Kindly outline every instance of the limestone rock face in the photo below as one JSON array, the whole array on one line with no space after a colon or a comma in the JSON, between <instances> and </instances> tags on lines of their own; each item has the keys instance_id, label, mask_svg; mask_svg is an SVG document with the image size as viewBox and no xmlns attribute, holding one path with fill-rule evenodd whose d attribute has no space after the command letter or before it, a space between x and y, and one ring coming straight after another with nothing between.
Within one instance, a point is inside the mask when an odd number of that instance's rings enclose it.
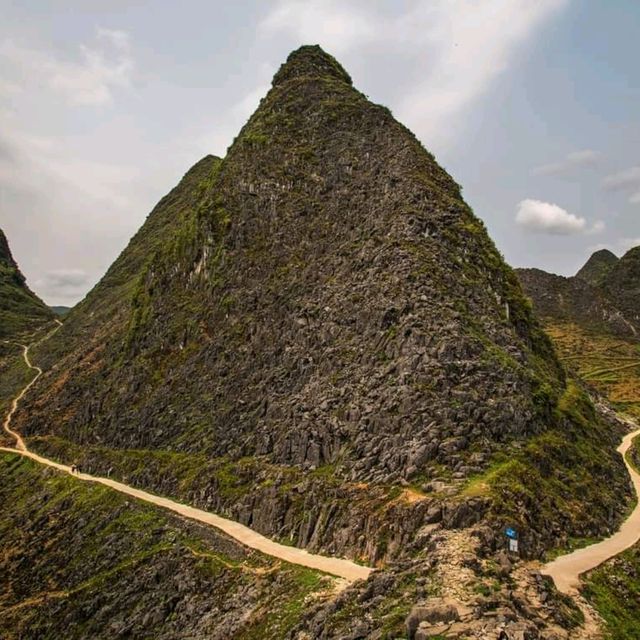
<instances>
[{"instance_id":1,"label":"limestone rock face","mask_svg":"<svg viewBox=\"0 0 640 640\"><path fill-rule=\"evenodd\" d=\"M107 347L83 340L64 366L72 369L51 400L69 415L68 422L50 424L46 415L33 415L26 425L30 433L51 431L126 448L167 447L236 459L256 455L275 463L312 469L332 463L351 480L389 482L421 475L433 464L459 469L473 446L519 439L544 430L549 407L534 400L540 386L564 384L549 342L528 309L515 275L503 262L482 225L462 199L457 184L388 109L373 104L354 88L340 64L317 47L303 47L292 54L275 76L272 88L221 161L202 167L199 183L189 190L178 187L182 203L161 226L171 202L163 202L97 289L104 294L91 296L69 320L66 334L102 335ZM117 313L101 314L110 281L125 281L124 265L133 264L128 307L120 299ZM160 238L146 254L146 267L138 268L144 238L153 233Z\"/></svg>"},{"instance_id":2,"label":"limestone rock face","mask_svg":"<svg viewBox=\"0 0 640 640\"><path fill-rule=\"evenodd\" d=\"M544 319L554 322L572 322L586 329L609 333L622 337L636 338L640 333L640 246L629 250L620 260L608 250L601 250L594 253L576 275L568 278L548 273L539 269L518 269L517 274L527 294L532 298L537 313Z\"/></svg>"},{"instance_id":3,"label":"limestone rock face","mask_svg":"<svg viewBox=\"0 0 640 640\"><path fill-rule=\"evenodd\" d=\"M640 327L640 247L635 247L628 251L611 269L603 280L601 286L608 296L622 311L636 327Z\"/></svg>"}]
</instances>

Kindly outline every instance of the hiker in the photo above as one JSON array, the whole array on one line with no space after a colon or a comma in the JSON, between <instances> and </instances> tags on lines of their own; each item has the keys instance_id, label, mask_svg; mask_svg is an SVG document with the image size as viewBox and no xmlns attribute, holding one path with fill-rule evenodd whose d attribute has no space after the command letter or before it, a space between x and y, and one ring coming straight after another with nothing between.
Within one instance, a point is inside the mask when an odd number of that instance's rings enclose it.
<instances>
[{"instance_id":1,"label":"hiker","mask_svg":"<svg viewBox=\"0 0 640 640\"><path fill-rule=\"evenodd\" d=\"M76 464L72 464L71 469L71 474L77 474L78 472L78 467Z\"/></svg>"}]
</instances>

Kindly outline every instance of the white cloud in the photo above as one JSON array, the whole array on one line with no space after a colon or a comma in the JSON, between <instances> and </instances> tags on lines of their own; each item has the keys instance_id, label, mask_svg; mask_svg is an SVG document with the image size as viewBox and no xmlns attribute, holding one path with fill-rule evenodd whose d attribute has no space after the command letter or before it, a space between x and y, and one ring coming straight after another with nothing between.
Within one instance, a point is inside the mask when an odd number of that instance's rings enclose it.
<instances>
[{"instance_id":1,"label":"white cloud","mask_svg":"<svg viewBox=\"0 0 640 640\"><path fill-rule=\"evenodd\" d=\"M223 158L228 148L241 129L257 108L261 99L269 92L270 84L266 81L244 95L234 104L218 117L214 128L210 128L209 123L204 130L193 131L192 136L195 141L194 152L199 154L212 153Z\"/></svg>"},{"instance_id":2,"label":"white cloud","mask_svg":"<svg viewBox=\"0 0 640 640\"><path fill-rule=\"evenodd\" d=\"M392 17L372 8L372 3L357 2L346 5L335 0L280 0L261 25L262 32L273 35L287 35L297 44L319 43L331 52L341 53L366 46L373 46L377 52L404 56L423 66L423 73L398 105L391 105L403 120L425 140L428 146L444 142L452 133L451 121L487 90L496 77L509 67L518 48L537 31L546 19L566 6L569 0L482 0L431 0L427 2L412 2L403 10L399 9Z\"/></svg>"},{"instance_id":3,"label":"white cloud","mask_svg":"<svg viewBox=\"0 0 640 640\"><path fill-rule=\"evenodd\" d=\"M595 235L601 233L605 230L606 226L604 222L602 221L596 221L592 226L584 232L590 235Z\"/></svg>"},{"instance_id":4,"label":"white cloud","mask_svg":"<svg viewBox=\"0 0 640 640\"><path fill-rule=\"evenodd\" d=\"M622 190L630 188L635 188L640 186L640 166L636 166L629 169L612 174L606 177L603 181L603 187L608 190Z\"/></svg>"},{"instance_id":5,"label":"white cloud","mask_svg":"<svg viewBox=\"0 0 640 640\"><path fill-rule=\"evenodd\" d=\"M112 103L114 89L130 86L134 66L128 34L123 31L109 30L98 28L94 45L79 45L77 60L64 60L47 51L22 46L10 40L6 40L0 43L0 54L8 65L4 71L13 75L12 81L4 80L0 86L0 92L5 93L9 91L15 92L22 89L27 85L48 89L63 97L68 104L80 106L97 106Z\"/></svg>"},{"instance_id":6,"label":"white cloud","mask_svg":"<svg viewBox=\"0 0 640 640\"><path fill-rule=\"evenodd\" d=\"M555 235L592 234L600 233L604 230L605 224L599 221L588 227L586 219L569 212L555 204L533 199L525 199L519 203L515 221L520 225L533 231Z\"/></svg>"},{"instance_id":7,"label":"white cloud","mask_svg":"<svg viewBox=\"0 0 640 640\"><path fill-rule=\"evenodd\" d=\"M561 175L569 173L578 168L588 166L594 166L598 161L601 155L596 151L588 149L569 153L562 161L547 164L536 167L532 170L532 174L544 176Z\"/></svg>"},{"instance_id":8,"label":"white cloud","mask_svg":"<svg viewBox=\"0 0 640 640\"><path fill-rule=\"evenodd\" d=\"M630 192L629 201L630 204L640 204L640 166L635 166L628 169L606 176L603 181L603 188L608 191L621 191Z\"/></svg>"}]
</instances>

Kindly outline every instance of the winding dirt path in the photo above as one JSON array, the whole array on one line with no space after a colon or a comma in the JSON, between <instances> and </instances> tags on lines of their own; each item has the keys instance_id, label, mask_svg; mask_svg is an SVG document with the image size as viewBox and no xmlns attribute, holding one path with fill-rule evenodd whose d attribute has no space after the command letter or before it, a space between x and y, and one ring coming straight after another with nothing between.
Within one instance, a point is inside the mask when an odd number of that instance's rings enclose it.
<instances>
[{"instance_id":1,"label":"winding dirt path","mask_svg":"<svg viewBox=\"0 0 640 640\"><path fill-rule=\"evenodd\" d=\"M23 350L23 357L28 368L37 371L36 375L12 402L11 408L3 423L3 429L16 440L16 448L20 451L27 451L26 446L22 437L10 428L11 422L20 402L26 394L36 383L43 373L42 369L34 365L30 362L29 353L30 348L39 344L47 340L55 334L63 324L59 320L55 320L56 325L52 331L47 334L40 340L29 346L17 343ZM12 341L5 340L6 345Z\"/></svg>"},{"instance_id":2,"label":"winding dirt path","mask_svg":"<svg viewBox=\"0 0 640 640\"><path fill-rule=\"evenodd\" d=\"M368 578L374 569L359 565L349 560L312 554L305 550L280 544L235 521L129 486L111 479L82 473L72 473L71 467L50 460L28 450L24 441L20 435L11 429L11 422L21 400L37 381L42 374L42 370L31 363L29 357L29 346L21 345L23 349L23 355L25 362L29 368L34 370L38 373L13 402L11 410L5 419L3 425L4 430L16 440L16 448L0 447L0 451L17 454L58 470L81 480L106 486L119 492L172 511L187 518L218 528L231 537L248 547L278 559L333 575L350 582ZM57 327L43 339L51 336L60 327Z\"/></svg>"},{"instance_id":3,"label":"winding dirt path","mask_svg":"<svg viewBox=\"0 0 640 640\"><path fill-rule=\"evenodd\" d=\"M621 453L639 499L637 504L632 513L614 535L598 543L580 549L558 558L544 566L541 570L542 574L552 577L558 590L568 595L577 595L580 583L580 575L599 566L606 561L632 546L640 539L640 475L629 463L626 456L634 438L640 435L640 429L626 435L617 450Z\"/></svg>"}]
</instances>

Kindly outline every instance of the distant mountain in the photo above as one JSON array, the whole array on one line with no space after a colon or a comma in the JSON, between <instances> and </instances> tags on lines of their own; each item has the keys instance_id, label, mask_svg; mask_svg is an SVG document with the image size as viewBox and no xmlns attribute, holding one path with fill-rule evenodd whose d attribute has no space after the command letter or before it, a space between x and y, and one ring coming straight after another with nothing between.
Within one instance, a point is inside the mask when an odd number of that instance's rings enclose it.
<instances>
[{"instance_id":1,"label":"distant mountain","mask_svg":"<svg viewBox=\"0 0 640 640\"><path fill-rule=\"evenodd\" d=\"M619 260L617 256L607 249L603 249L593 253L587 262L578 272L575 277L585 281L594 286L598 286L602 285L604 280Z\"/></svg>"},{"instance_id":2,"label":"distant mountain","mask_svg":"<svg viewBox=\"0 0 640 640\"><path fill-rule=\"evenodd\" d=\"M640 337L640 248L633 248L620 259L607 250L594 253L574 277L568 278L551 274L538 269L518 269L517 273L527 294L531 297L535 310L544 321L546 329L553 339L563 360L583 378L605 395L619 408L640 418L640 356L638 352Z\"/></svg>"},{"instance_id":3,"label":"distant mountain","mask_svg":"<svg viewBox=\"0 0 640 640\"><path fill-rule=\"evenodd\" d=\"M537 312L544 318L551 321L574 322L584 328L607 332L614 335L634 337L640 335L640 246L629 250L620 260L608 250L601 250L594 253L575 276L567 278L550 274L539 269L520 269L516 270L526 292L532 299Z\"/></svg>"},{"instance_id":4,"label":"distant mountain","mask_svg":"<svg viewBox=\"0 0 640 640\"><path fill-rule=\"evenodd\" d=\"M52 306L51 309L54 313L56 315L60 317L63 317L67 315L71 311L71 307L63 306Z\"/></svg>"},{"instance_id":5,"label":"distant mountain","mask_svg":"<svg viewBox=\"0 0 640 640\"><path fill-rule=\"evenodd\" d=\"M18 335L22 333L32 331L53 318L53 313L28 287L25 279L11 253L8 241L4 233L0 229L0 339Z\"/></svg>"},{"instance_id":6,"label":"distant mountain","mask_svg":"<svg viewBox=\"0 0 640 640\"><path fill-rule=\"evenodd\" d=\"M578 277L564 277L549 273L539 269L517 269L517 274L526 292L533 301L536 312L547 322L572 322L586 329L600 331L623 337L633 337L637 334L636 323L630 321L625 313L616 306L605 286L599 287L590 284L586 279Z\"/></svg>"}]
</instances>

